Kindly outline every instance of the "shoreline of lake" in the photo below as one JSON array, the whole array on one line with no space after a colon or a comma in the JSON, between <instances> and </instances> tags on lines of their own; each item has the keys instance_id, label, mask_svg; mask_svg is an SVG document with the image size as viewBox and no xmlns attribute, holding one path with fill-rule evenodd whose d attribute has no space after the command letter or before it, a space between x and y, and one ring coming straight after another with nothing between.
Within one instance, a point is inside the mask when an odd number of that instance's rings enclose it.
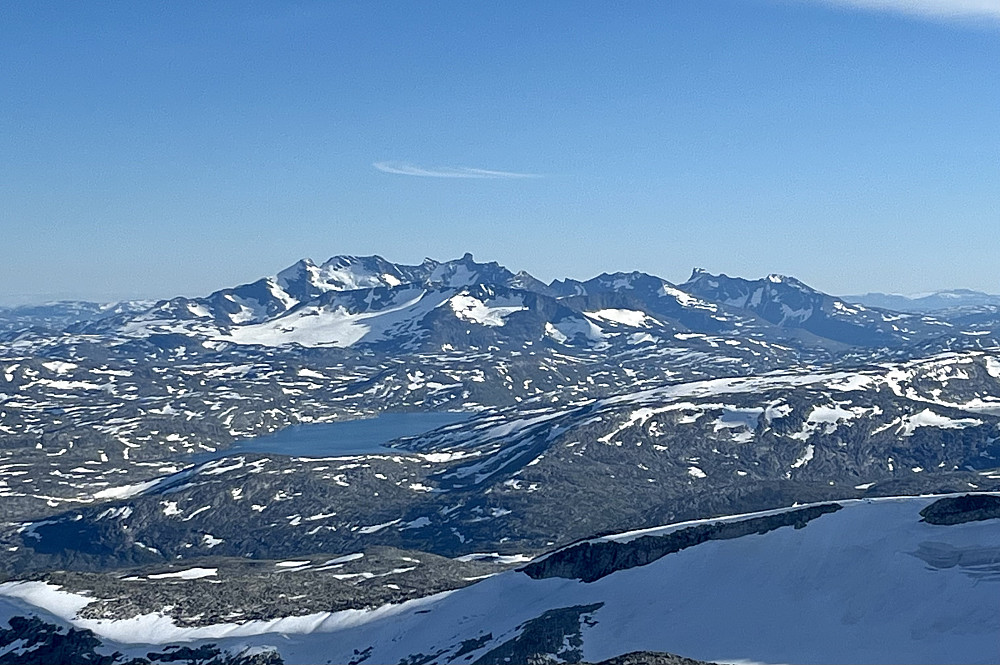
<instances>
[{"instance_id":1,"label":"shoreline of lake","mask_svg":"<svg viewBox=\"0 0 1000 665\"><path fill-rule=\"evenodd\" d=\"M210 454L210 459L244 453L277 454L298 457L334 457L376 454L405 454L406 451L385 447L385 444L400 438L416 436L443 427L467 421L476 413L469 411L462 412L456 411L430 412L397 412L383 413L373 417L321 423L306 423L290 426L267 435L240 440L230 447Z\"/></svg>"}]
</instances>

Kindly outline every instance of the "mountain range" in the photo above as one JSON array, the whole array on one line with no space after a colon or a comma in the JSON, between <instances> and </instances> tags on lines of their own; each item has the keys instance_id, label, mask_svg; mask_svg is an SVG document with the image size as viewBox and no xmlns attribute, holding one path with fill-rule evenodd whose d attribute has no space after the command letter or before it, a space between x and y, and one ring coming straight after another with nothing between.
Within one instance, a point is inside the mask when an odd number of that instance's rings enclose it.
<instances>
[{"instance_id":1,"label":"mountain range","mask_svg":"<svg viewBox=\"0 0 1000 665\"><path fill-rule=\"evenodd\" d=\"M701 658L809 662L855 660L883 627L895 636L876 661L909 661L923 649L933 661L992 662L1000 621L985 600L997 582L989 543L998 525L989 503L1000 486L1000 312L984 301L927 312L898 311L825 294L788 275L743 279L697 270L681 285L641 272L603 274L589 280L541 280L470 256L403 266L378 257L338 256L320 264L305 259L269 277L202 296L105 307L81 304L0 311L0 596L10 641L0 623L0 659L36 663L44 652L23 645L71 642L84 653L161 662L311 662L335 638L337 662L572 662L607 659L635 651ZM462 412L451 424L390 437L369 450L305 449L261 436L356 421L377 430L383 413L403 418L423 412ZM747 581L747 595L724 612L722 586L701 597L685 586L685 612L637 593L683 583L658 562L689 557L708 585L752 550L756 569L797 570L785 587L766 576ZM746 625L708 649L704 617L715 612L733 626L755 614L779 626L801 616L815 650L790 648L762 626L750 637ZM976 526L931 527L914 516L935 500L893 498L921 494L974 497L956 505ZM881 552L863 564L884 572L905 562L911 593L862 575L850 561L860 550ZM600 545L637 529L684 552L653 558L646 549ZM173 637L135 647L128 627L159 626ZM956 621L944 617L932 588L966 598ZM622 630L631 623L650 635L663 617L684 628L652 641ZM854 605L833 589L871 586L871 599ZM858 529L897 534L876 543L857 539ZM890 627L873 608L892 608L901 618ZM310 635L272 648L281 632ZM741 610L751 597L766 599L750 615ZM834 541L844 546L824 559L822 547ZM459 629L429 628L438 619ZM797 599L798 589L825 589Z\"/></svg>"},{"instance_id":2,"label":"mountain range","mask_svg":"<svg viewBox=\"0 0 1000 665\"><path fill-rule=\"evenodd\" d=\"M930 313L961 308L993 308L1000 307L1000 296L966 289L954 289L927 293L910 295L873 293L843 297L845 301L872 307L918 313Z\"/></svg>"},{"instance_id":3,"label":"mountain range","mask_svg":"<svg viewBox=\"0 0 1000 665\"><path fill-rule=\"evenodd\" d=\"M444 262L427 259L420 265L393 264L380 257L336 256L321 264L305 259L266 279L217 291L203 298L174 298L143 309L131 305L83 321L69 330L86 334L117 334L169 343L180 335L211 343L236 345L373 348L386 352L425 350L447 344L464 348L529 342L602 347L623 339L622 331L660 338L684 334L722 334L746 338L784 340L801 348L842 350L846 347L899 348L921 343L948 346L956 333L994 336L1000 324L998 311L958 332L947 317L905 313L853 303L815 290L792 277L773 275L753 281L695 270L688 282L676 285L655 276L637 272L604 274L586 281L567 279L546 284L522 271L515 273L495 263L477 263L468 253L460 259Z\"/></svg>"}]
</instances>

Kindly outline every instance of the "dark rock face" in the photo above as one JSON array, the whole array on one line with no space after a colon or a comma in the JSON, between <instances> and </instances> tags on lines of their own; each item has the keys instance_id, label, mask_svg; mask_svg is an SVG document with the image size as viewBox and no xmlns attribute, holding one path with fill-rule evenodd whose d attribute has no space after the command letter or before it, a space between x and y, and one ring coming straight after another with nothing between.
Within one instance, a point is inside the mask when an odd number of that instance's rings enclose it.
<instances>
[{"instance_id":1,"label":"dark rock face","mask_svg":"<svg viewBox=\"0 0 1000 665\"><path fill-rule=\"evenodd\" d=\"M831 503L771 515L732 522L709 523L680 529L663 536L643 536L628 542L586 542L564 549L520 569L534 579L557 577L593 582L614 572L648 564L669 554L712 540L732 539L752 534L762 534L786 526L804 528L809 521L842 508L839 504Z\"/></svg>"},{"instance_id":2,"label":"dark rock face","mask_svg":"<svg viewBox=\"0 0 1000 665\"><path fill-rule=\"evenodd\" d=\"M34 617L15 616L8 620L9 629L0 628L0 665L50 665L64 663L87 665L151 665L155 663L183 663L187 665L282 665L283 661L276 651L239 652L235 654L221 650L210 644L196 648L175 646L168 646L161 652L149 652L146 658L129 658L118 652L107 654L98 652L103 646L99 638L90 630L66 629Z\"/></svg>"},{"instance_id":3,"label":"dark rock face","mask_svg":"<svg viewBox=\"0 0 1000 665\"><path fill-rule=\"evenodd\" d=\"M195 626L353 609L379 607L466 586L478 578L506 570L510 565L490 561L460 561L422 552L375 547L337 561L335 554L313 555L298 559L301 564L293 569L276 566L279 562L248 559L244 557L205 557L179 565L162 564L101 572L52 571L38 577L71 592L84 592L95 599L80 611L81 618L95 619L127 618L159 611L170 605L173 619L178 625ZM209 575L192 579L171 576L175 571L189 569L193 563Z\"/></svg>"},{"instance_id":4,"label":"dark rock face","mask_svg":"<svg viewBox=\"0 0 1000 665\"><path fill-rule=\"evenodd\" d=\"M925 522L938 525L949 525L1000 518L1000 497L980 494L943 498L929 505L920 512Z\"/></svg>"},{"instance_id":5,"label":"dark rock face","mask_svg":"<svg viewBox=\"0 0 1000 665\"><path fill-rule=\"evenodd\" d=\"M0 629L0 663L8 664L49 663L84 663L98 665L114 663L117 659L116 655L108 656L98 654L95 650L101 643L91 631L71 629L66 631L52 624L46 623L36 617L23 617L19 616L9 619L9 629Z\"/></svg>"},{"instance_id":6,"label":"dark rock face","mask_svg":"<svg viewBox=\"0 0 1000 665\"><path fill-rule=\"evenodd\" d=\"M593 620L588 617L602 607L603 602L590 605L560 608L548 611L536 618L526 622L518 627L522 631L517 637L506 642L488 652L476 661L476 665L507 665L515 663L537 664L558 662L577 663L582 659L582 623L589 623Z\"/></svg>"},{"instance_id":7,"label":"dark rock face","mask_svg":"<svg viewBox=\"0 0 1000 665\"><path fill-rule=\"evenodd\" d=\"M637 651L620 655L613 658L602 661L593 665L710 665L704 661L696 660L664 652Z\"/></svg>"}]
</instances>

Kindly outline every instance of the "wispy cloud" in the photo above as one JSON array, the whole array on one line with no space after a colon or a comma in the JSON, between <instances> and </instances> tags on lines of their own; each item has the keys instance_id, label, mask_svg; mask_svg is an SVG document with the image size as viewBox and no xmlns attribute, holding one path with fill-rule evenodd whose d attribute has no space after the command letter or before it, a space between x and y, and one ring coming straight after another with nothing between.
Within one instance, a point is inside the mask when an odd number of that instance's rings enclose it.
<instances>
[{"instance_id":1,"label":"wispy cloud","mask_svg":"<svg viewBox=\"0 0 1000 665\"><path fill-rule=\"evenodd\" d=\"M372 165L378 170L389 174L437 178L493 179L515 179L538 178L543 176L539 174L514 172L466 167L424 167L404 162L377 162Z\"/></svg>"},{"instance_id":2,"label":"wispy cloud","mask_svg":"<svg viewBox=\"0 0 1000 665\"><path fill-rule=\"evenodd\" d=\"M1000 20L1000 0L818 0L827 4L844 6L877 11L887 11L912 15L928 18L951 19L983 19Z\"/></svg>"}]
</instances>

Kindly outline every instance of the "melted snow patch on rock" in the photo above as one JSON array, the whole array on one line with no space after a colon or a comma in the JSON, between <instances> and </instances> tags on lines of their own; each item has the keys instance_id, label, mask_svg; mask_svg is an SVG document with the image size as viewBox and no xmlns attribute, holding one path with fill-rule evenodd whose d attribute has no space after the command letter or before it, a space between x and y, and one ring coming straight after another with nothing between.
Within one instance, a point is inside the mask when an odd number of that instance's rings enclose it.
<instances>
[{"instance_id":1,"label":"melted snow patch on rock","mask_svg":"<svg viewBox=\"0 0 1000 665\"><path fill-rule=\"evenodd\" d=\"M655 320L650 317L642 311L625 309L612 309L614 308L583 312L586 316L631 327L649 327L651 322L655 323Z\"/></svg>"},{"instance_id":2,"label":"melted snow patch on rock","mask_svg":"<svg viewBox=\"0 0 1000 665\"><path fill-rule=\"evenodd\" d=\"M815 451L815 447L811 444L809 444L803 453L790 467L794 469L803 467L813 459Z\"/></svg>"},{"instance_id":3,"label":"melted snow patch on rock","mask_svg":"<svg viewBox=\"0 0 1000 665\"><path fill-rule=\"evenodd\" d=\"M192 580L216 576L218 572L218 568L210 568L194 567L188 569L163 573L147 575L147 579L153 580L168 579L175 579Z\"/></svg>"},{"instance_id":4,"label":"melted snow patch on rock","mask_svg":"<svg viewBox=\"0 0 1000 665\"><path fill-rule=\"evenodd\" d=\"M981 420L972 418L952 419L934 412L929 409L926 409L916 414L904 417L901 427L903 436L911 436L918 427L936 427L944 429L963 429L967 427L975 427L983 424Z\"/></svg>"},{"instance_id":5,"label":"melted snow patch on rock","mask_svg":"<svg viewBox=\"0 0 1000 665\"><path fill-rule=\"evenodd\" d=\"M589 320L573 317L569 317L554 323L545 323L545 334L561 344L580 336L589 341L600 343L607 338L602 329Z\"/></svg>"},{"instance_id":6,"label":"melted snow patch on rock","mask_svg":"<svg viewBox=\"0 0 1000 665\"><path fill-rule=\"evenodd\" d=\"M501 299L493 300L488 304L470 295L456 295L450 299L450 305L457 317L463 320L491 327L500 327L506 324L506 317L515 312L522 311L526 309L521 299Z\"/></svg>"}]
</instances>

